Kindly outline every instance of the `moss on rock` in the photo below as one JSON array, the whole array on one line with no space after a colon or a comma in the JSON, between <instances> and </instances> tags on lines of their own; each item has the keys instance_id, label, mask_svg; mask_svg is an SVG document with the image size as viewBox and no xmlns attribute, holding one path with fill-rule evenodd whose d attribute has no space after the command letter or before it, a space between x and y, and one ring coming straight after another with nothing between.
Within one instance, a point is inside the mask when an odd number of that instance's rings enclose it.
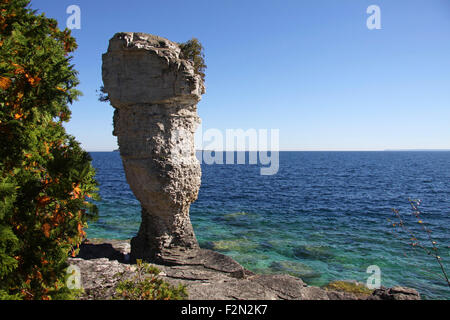
<instances>
[{"instance_id":1,"label":"moss on rock","mask_svg":"<svg viewBox=\"0 0 450 320\"><path fill-rule=\"evenodd\" d=\"M371 295L373 291L373 290L368 289L364 284L358 282L348 281L344 281L340 280L338 281L333 281L324 286L323 288L327 290L331 290L345 292L352 293L358 295Z\"/></svg>"}]
</instances>

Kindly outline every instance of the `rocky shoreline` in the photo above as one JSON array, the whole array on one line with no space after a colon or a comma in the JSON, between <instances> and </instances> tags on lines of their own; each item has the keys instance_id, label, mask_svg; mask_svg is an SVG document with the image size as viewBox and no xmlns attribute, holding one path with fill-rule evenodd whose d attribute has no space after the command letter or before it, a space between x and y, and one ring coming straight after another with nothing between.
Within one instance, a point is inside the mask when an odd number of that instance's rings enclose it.
<instances>
[{"instance_id":1,"label":"rocky shoreline","mask_svg":"<svg viewBox=\"0 0 450 320\"><path fill-rule=\"evenodd\" d=\"M420 295L416 290L404 287L382 288L375 290L370 294L358 294L321 288L307 285L299 278L284 274L270 275L256 274L244 268L238 263L229 257L214 251L205 249L187 250L168 251L167 256L162 255L158 261L152 264L161 270L159 277L173 285L184 284L187 288L189 300L351 300L420 300ZM80 298L82 300L106 300L114 298L115 288L120 279L116 275L123 272L125 277L131 276L136 269L136 265L130 264L130 240L115 240L93 239L82 244L79 255L75 258L69 258L67 262L80 268L81 276L81 282L84 292Z\"/></svg>"}]
</instances>

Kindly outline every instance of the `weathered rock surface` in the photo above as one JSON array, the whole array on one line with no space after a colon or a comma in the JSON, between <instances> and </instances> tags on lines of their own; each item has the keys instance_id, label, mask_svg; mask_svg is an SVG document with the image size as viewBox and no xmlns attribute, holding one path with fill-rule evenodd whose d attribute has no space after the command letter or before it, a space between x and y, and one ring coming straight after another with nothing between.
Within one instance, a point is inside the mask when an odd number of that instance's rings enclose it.
<instances>
[{"instance_id":1,"label":"weathered rock surface","mask_svg":"<svg viewBox=\"0 0 450 320\"><path fill-rule=\"evenodd\" d=\"M373 294L375 297L379 297L379 299L384 300L420 300L420 295L417 290L410 288L397 286L395 287L389 288L381 287L380 289L376 289Z\"/></svg>"},{"instance_id":2,"label":"weathered rock surface","mask_svg":"<svg viewBox=\"0 0 450 320\"><path fill-rule=\"evenodd\" d=\"M196 256L187 257L181 250L178 255L173 254L169 265L156 264L155 266L161 270L160 277L170 283L176 285L180 283L186 285L190 300L228 300L232 299L245 300L344 300L372 299L376 300L385 299L420 299L418 293L413 289L398 287L375 290L372 295L357 295L345 292L329 290L306 285L301 279L288 275L259 275L246 270L231 258L210 250L199 249ZM120 279L114 275L124 272L124 277L131 276L135 269L134 265L126 263L130 248L128 241L113 240L109 241L102 240L94 241L88 244L83 244L78 258L69 258L69 263L78 266L81 271L81 281L85 292L81 299L110 299L114 297L115 286ZM189 254L193 252L188 250Z\"/></svg>"},{"instance_id":3,"label":"weathered rock surface","mask_svg":"<svg viewBox=\"0 0 450 320\"><path fill-rule=\"evenodd\" d=\"M162 37L141 33L118 33L110 40L108 50L103 56L102 74L104 87L115 110L114 117L114 133L118 138L118 142L127 180L133 192L142 205L142 221L138 234L131 242L131 259L160 260L166 256L170 256L171 250L179 248L198 250L198 246L189 217L189 205L197 199L201 178L200 164L195 156L194 134L200 120L197 114L197 104L205 90L201 76L195 73L193 63L181 58L179 45Z\"/></svg>"}]
</instances>

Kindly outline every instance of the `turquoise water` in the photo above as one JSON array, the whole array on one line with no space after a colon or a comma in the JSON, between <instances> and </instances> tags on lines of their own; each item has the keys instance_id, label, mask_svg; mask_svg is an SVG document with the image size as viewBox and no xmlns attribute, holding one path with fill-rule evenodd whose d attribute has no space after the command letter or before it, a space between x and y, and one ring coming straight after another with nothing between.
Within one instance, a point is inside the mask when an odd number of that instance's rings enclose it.
<instances>
[{"instance_id":1,"label":"turquoise water","mask_svg":"<svg viewBox=\"0 0 450 320\"><path fill-rule=\"evenodd\" d=\"M354 279L365 283L369 275L365 270L372 264L381 268L381 284L385 286L402 285L416 288L428 299L450 299L450 291L440 276L440 269L435 260L399 239L404 237L393 229L387 220L394 218L391 208L400 209L408 221L413 221L409 208L408 198L422 199L423 219L431 230L433 239L437 241L444 264L450 267L450 215L450 152L280 152L280 172L271 176L261 176L257 165L202 165L202 184L198 199L191 207L191 219L200 245L229 255L252 271L263 273L290 273L313 285L323 285L333 280ZM127 239L135 235L140 225L140 206L126 183L119 152L91 153L99 182L102 200L99 204L100 216L98 221L90 224L87 237ZM413 229L417 230L418 224L413 222Z\"/></svg>"}]
</instances>

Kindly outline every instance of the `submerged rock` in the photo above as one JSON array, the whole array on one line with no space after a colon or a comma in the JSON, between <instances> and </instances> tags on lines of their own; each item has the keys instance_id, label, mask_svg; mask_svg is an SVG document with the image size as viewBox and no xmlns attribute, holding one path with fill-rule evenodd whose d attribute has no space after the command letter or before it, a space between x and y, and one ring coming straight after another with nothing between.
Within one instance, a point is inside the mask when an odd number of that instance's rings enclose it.
<instances>
[{"instance_id":1,"label":"submerged rock","mask_svg":"<svg viewBox=\"0 0 450 320\"><path fill-rule=\"evenodd\" d=\"M289 274L290 275L304 279L320 278L321 274L309 266L303 263L294 261L276 261L271 263L270 267L273 272Z\"/></svg>"},{"instance_id":2,"label":"submerged rock","mask_svg":"<svg viewBox=\"0 0 450 320\"><path fill-rule=\"evenodd\" d=\"M324 260L328 260L332 258L333 256L328 247L323 246L319 246L303 245L304 246L299 246L294 248L293 250L293 254L297 257L303 259Z\"/></svg>"},{"instance_id":3,"label":"submerged rock","mask_svg":"<svg viewBox=\"0 0 450 320\"><path fill-rule=\"evenodd\" d=\"M199 249L190 220L189 213L190 204L197 199L201 178L200 164L195 155L194 134L200 120L197 114L197 104L205 90L201 76L195 73L193 62L182 59L180 45L164 38L148 34L128 32L130 33L118 33L110 40L108 50L103 56L102 75L105 90L114 109L114 133L118 138L119 148L128 183L142 207L142 220L138 234L131 242L131 259L140 258L150 260L159 258L174 248Z\"/></svg>"},{"instance_id":4,"label":"submerged rock","mask_svg":"<svg viewBox=\"0 0 450 320\"><path fill-rule=\"evenodd\" d=\"M231 227L235 227L248 229L252 228L257 221L258 216L254 214L250 213L242 212L233 212L213 219L222 224L225 224Z\"/></svg>"},{"instance_id":5,"label":"submerged rock","mask_svg":"<svg viewBox=\"0 0 450 320\"><path fill-rule=\"evenodd\" d=\"M227 240L213 241L212 244L212 248L213 250L222 251L228 251L247 252L252 251L258 247L258 244L256 244L246 239L235 239L231 240Z\"/></svg>"},{"instance_id":6,"label":"submerged rock","mask_svg":"<svg viewBox=\"0 0 450 320\"><path fill-rule=\"evenodd\" d=\"M223 219L227 220L231 220L238 219L242 217L252 216L249 213L245 212L235 212L233 213L225 214L223 217Z\"/></svg>"}]
</instances>

